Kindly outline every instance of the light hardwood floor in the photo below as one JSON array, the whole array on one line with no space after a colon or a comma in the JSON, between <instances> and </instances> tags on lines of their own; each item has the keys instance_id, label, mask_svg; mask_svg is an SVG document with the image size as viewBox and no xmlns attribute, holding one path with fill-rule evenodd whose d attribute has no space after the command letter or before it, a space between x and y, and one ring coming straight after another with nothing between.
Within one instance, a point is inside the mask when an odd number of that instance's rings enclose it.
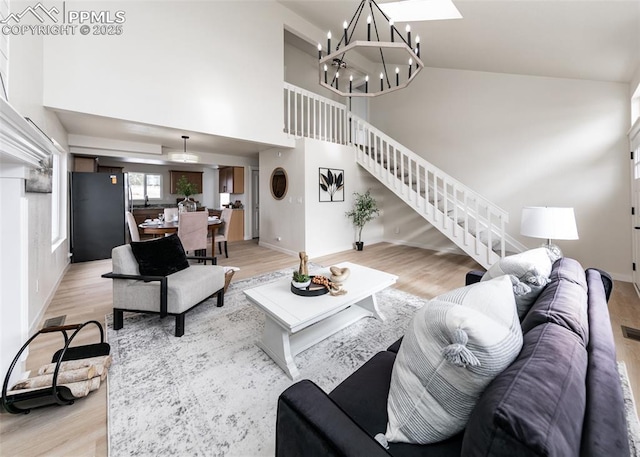
<instances>
[{"instance_id":1,"label":"light hardwood floor","mask_svg":"<svg viewBox=\"0 0 640 457\"><path fill-rule=\"evenodd\" d=\"M102 386L99 390L69 406L41 408L26 415L0 414L0 456L107 456L107 411L106 386ZM429 298L463 285L467 270L481 268L472 260L463 256L444 254L416 248L382 243L365 247L363 252L348 251L309 260L327 266L343 261L351 261L399 275L396 288L425 298ZM66 323L78 323L94 319L104 324L104 316L111 312L111 281L99 277L112 269L110 260L74 264L70 266L45 314L44 319L62 315L67 315ZM616 282L609 306L619 359L626 362L634 392L640 392L640 342L623 338L619 325L640 328L640 300L630 283ZM297 267L299 258L260 247L255 240L229 243L229 260L218 254L219 264L236 266L242 268L234 275L234 280L241 279L283 268ZM37 338L31 349L27 368L32 369L50 361L52 353L61 346L61 337L48 337ZM79 342L96 342L97 332L88 330ZM189 318L187 314L185 331L189 332Z\"/></svg>"}]
</instances>

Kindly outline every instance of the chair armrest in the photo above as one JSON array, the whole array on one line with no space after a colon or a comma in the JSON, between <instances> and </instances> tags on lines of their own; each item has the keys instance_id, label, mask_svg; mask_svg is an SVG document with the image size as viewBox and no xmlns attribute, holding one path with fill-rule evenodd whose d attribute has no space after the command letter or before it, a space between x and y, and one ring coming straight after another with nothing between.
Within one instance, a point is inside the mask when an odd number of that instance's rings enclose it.
<instances>
[{"instance_id":1,"label":"chair armrest","mask_svg":"<svg viewBox=\"0 0 640 457\"><path fill-rule=\"evenodd\" d=\"M141 280L148 282L156 281L160 282L160 317L163 318L167 316L168 281L167 276L132 275L128 274L119 274L111 272L100 276L104 278L114 279Z\"/></svg>"},{"instance_id":2,"label":"chair armrest","mask_svg":"<svg viewBox=\"0 0 640 457\"><path fill-rule=\"evenodd\" d=\"M589 268L586 270L594 270L600 273L603 286L605 291L605 295L607 303L608 303L613 287L613 280L610 274L603 270L596 268Z\"/></svg>"},{"instance_id":3,"label":"chair armrest","mask_svg":"<svg viewBox=\"0 0 640 457\"><path fill-rule=\"evenodd\" d=\"M480 282L481 279L485 273L484 271L478 270L471 270L466 274L465 281L465 285L469 285L474 284Z\"/></svg>"},{"instance_id":4,"label":"chair armrest","mask_svg":"<svg viewBox=\"0 0 640 457\"><path fill-rule=\"evenodd\" d=\"M201 256L187 256L186 258L189 260L197 260L202 261L203 259L206 266L206 261L209 260L212 262L212 265L217 265L217 257L213 256L209 257Z\"/></svg>"},{"instance_id":5,"label":"chair armrest","mask_svg":"<svg viewBox=\"0 0 640 457\"><path fill-rule=\"evenodd\" d=\"M104 278L115 279L142 280L146 282L157 281L161 281L167 277L165 276L159 276L141 275L119 274L111 272L104 274L100 276Z\"/></svg>"},{"instance_id":6,"label":"chair armrest","mask_svg":"<svg viewBox=\"0 0 640 457\"><path fill-rule=\"evenodd\" d=\"M308 380L303 380L291 386L281 394L278 400L276 430L276 457L302 456L307 457L334 456L350 457L369 456L382 456L386 457L390 455L382 446L356 423L323 391L315 384Z\"/></svg>"}]
</instances>

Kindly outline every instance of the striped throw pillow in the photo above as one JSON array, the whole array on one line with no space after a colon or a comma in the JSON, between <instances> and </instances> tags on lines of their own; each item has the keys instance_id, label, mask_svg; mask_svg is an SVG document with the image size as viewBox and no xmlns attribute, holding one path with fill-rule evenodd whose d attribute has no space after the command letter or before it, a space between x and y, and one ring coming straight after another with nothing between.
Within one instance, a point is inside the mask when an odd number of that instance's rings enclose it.
<instances>
[{"instance_id":1,"label":"striped throw pillow","mask_svg":"<svg viewBox=\"0 0 640 457\"><path fill-rule=\"evenodd\" d=\"M387 407L389 419L384 437L376 436L381 441L426 444L444 440L463 430L478 399L491 380L511 364L521 350L523 338L517 314L511 281L506 275L498 278L451 291L430 301L416 313L408 328L394 364Z\"/></svg>"}]
</instances>

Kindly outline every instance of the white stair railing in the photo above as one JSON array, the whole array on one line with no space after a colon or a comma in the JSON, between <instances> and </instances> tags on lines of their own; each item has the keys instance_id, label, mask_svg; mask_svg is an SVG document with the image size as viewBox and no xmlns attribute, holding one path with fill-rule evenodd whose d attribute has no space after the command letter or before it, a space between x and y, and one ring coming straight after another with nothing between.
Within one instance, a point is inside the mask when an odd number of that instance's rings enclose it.
<instances>
[{"instance_id":1,"label":"white stair railing","mask_svg":"<svg viewBox=\"0 0 640 457\"><path fill-rule=\"evenodd\" d=\"M347 110L345 105L326 98L285 82L284 87L285 121L284 131L289 137L298 138L306 137L341 144L348 144L347 115Z\"/></svg>"},{"instance_id":2,"label":"white stair railing","mask_svg":"<svg viewBox=\"0 0 640 457\"><path fill-rule=\"evenodd\" d=\"M527 249L505 232L509 217L508 213L391 138L365 121L347 111L346 106L285 82L285 133L294 138L308 137L341 144L352 144L356 152L356 161L432 225L444 234L466 253L486 268L507 254L507 244L510 251L518 252Z\"/></svg>"}]
</instances>

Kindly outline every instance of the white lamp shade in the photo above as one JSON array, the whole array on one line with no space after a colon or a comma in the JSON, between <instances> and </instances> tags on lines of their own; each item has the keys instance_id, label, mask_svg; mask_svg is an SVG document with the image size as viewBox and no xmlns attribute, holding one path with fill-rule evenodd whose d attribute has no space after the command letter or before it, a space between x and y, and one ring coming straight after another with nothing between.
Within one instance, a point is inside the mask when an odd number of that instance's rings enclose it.
<instances>
[{"instance_id":1,"label":"white lamp shade","mask_svg":"<svg viewBox=\"0 0 640 457\"><path fill-rule=\"evenodd\" d=\"M522 211L521 230L521 235L537 238L561 240L573 240L578 239L578 235L575 218L574 209L561 207L524 207Z\"/></svg>"}]
</instances>

